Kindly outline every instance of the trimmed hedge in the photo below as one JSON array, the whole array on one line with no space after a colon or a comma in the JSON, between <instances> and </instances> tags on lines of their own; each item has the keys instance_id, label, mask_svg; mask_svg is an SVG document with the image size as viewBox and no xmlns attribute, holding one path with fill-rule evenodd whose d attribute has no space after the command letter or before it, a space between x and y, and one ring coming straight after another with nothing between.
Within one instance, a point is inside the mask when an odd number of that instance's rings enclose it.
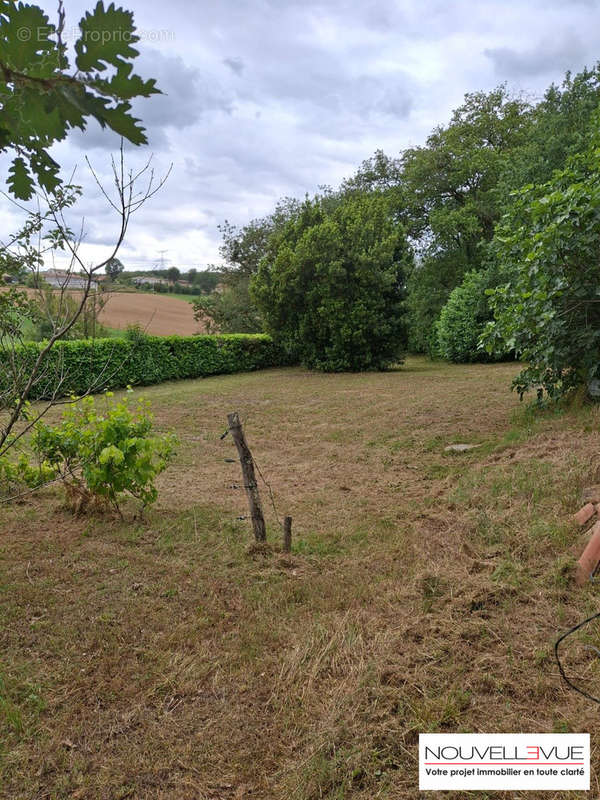
<instances>
[{"instance_id":1,"label":"trimmed hedge","mask_svg":"<svg viewBox=\"0 0 600 800\"><path fill-rule=\"evenodd\" d=\"M35 386L28 399L43 399L54 395L56 385L60 384L58 395L83 394L92 387L92 391L123 388L129 385L149 385L171 380L195 378L288 365L291 361L269 335L262 334L231 334L227 335L202 335L190 337L171 336L167 337L141 336L128 339L107 339L64 341L57 342L47 355L43 365L43 377ZM29 375L44 343L26 343L17 348L16 357L22 364L22 374ZM9 388L1 385L10 375L0 370L0 390Z\"/></svg>"}]
</instances>

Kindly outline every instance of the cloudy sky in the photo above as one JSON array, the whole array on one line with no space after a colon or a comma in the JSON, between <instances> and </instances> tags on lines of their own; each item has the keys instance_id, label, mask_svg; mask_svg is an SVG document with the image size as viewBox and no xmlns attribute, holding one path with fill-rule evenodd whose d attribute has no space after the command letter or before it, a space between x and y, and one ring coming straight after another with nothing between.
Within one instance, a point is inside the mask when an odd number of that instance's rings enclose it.
<instances>
[{"instance_id":1,"label":"cloudy sky","mask_svg":"<svg viewBox=\"0 0 600 800\"><path fill-rule=\"evenodd\" d=\"M127 268L153 268L160 257L183 270L219 262L219 223L226 219L238 225L269 211L280 196L313 193L320 184L336 185L379 147L393 156L405 147L422 143L433 126L444 123L467 91L492 88L502 82L539 97L547 85L600 59L600 0L307 0L162 0L126 0L123 5L134 12L141 38L137 72L144 77L155 77L164 94L136 103L136 111L147 126L150 148L128 148L129 163L135 167L152 151L157 174L173 168L166 186L132 221L128 238L120 255ZM81 211L85 213L89 259L100 255L113 238L116 224L87 177L83 156L87 155L101 175L107 175L111 153L118 149L118 138L91 122L85 134L77 132L53 151L66 172L78 164L78 180L87 188ZM93 2L66 0L67 32ZM0 212L0 223L6 229L14 215L5 205ZM42 0L41 4L54 20L55 3Z\"/></svg>"}]
</instances>

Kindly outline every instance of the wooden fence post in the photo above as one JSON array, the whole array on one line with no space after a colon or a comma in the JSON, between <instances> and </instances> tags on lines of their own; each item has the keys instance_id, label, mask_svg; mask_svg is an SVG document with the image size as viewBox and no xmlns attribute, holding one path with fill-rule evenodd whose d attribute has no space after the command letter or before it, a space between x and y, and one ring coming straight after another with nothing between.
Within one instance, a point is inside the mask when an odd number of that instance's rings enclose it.
<instances>
[{"instance_id":1,"label":"wooden fence post","mask_svg":"<svg viewBox=\"0 0 600 800\"><path fill-rule=\"evenodd\" d=\"M283 552L287 553L291 553L292 531L292 517L287 515L284 519L283 532Z\"/></svg>"},{"instance_id":2,"label":"wooden fence post","mask_svg":"<svg viewBox=\"0 0 600 800\"><path fill-rule=\"evenodd\" d=\"M229 429L237 449L240 461L245 489L247 494L255 539L259 542L266 542L266 529L258 487L256 479L252 454L247 444L239 417L238 412L228 414Z\"/></svg>"}]
</instances>

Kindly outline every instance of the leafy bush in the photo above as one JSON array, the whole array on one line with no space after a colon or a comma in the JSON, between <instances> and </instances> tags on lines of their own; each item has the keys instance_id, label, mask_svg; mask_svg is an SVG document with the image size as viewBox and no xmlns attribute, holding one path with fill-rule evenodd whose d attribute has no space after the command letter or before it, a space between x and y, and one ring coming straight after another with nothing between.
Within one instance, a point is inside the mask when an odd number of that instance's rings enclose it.
<instances>
[{"instance_id":1,"label":"leafy bush","mask_svg":"<svg viewBox=\"0 0 600 800\"><path fill-rule=\"evenodd\" d=\"M268 253L261 261L258 272L252 282L252 291L269 331L273 333L291 355L298 358L308 367L331 371L381 369L400 361L406 344L406 328L404 318L404 276L410 257L403 229L393 218L388 201L378 193L346 199L330 212L320 199L305 202L296 216L291 219L269 240Z\"/></svg>"},{"instance_id":2,"label":"leafy bush","mask_svg":"<svg viewBox=\"0 0 600 800\"><path fill-rule=\"evenodd\" d=\"M587 155L572 157L566 169L556 173L550 182L539 186L526 186L517 194L512 208L498 227L492 248L498 263L506 265L508 280L496 289L491 300L495 318L485 333L485 340L491 353L513 348L528 365L513 383L521 397L529 389L536 389L540 401L545 395L555 399L572 389L600 377L600 291L598 287L600 258L600 117L596 116L596 135Z\"/></svg>"},{"instance_id":3,"label":"leafy bush","mask_svg":"<svg viewBox=\"0 0 600 800\"><path fill-rule=\"evenodd\" d=\"M66 408L60 425L52 427L40 421L36 426L33 445L40 456L63 480L69 497L78 509L99 498L103 498L119 510L119 500L128 494L139 500L143 508L154 502L157 496L154 480L166 467L173 455L176 441L172 435L152 436L152 419L147 401L139 400L134 411L130 409L127 397L117 403L111 393L107 393L105 411L98 410L94 397L88 397Z\"/></svg>"},{"instance_id":4,"label":"leafy bush","mask_svg":"<svg viewBox=\"0 0 600 800\"><path fill-rule=\"evenodd\" d=\"M290 360L269 336L261 334L252 335L236 334L216 336L173 337L158 337L133 334L124 339L101 339L81 341L59 341L46 356L41 376L28 396L31 400L71 394L78 395L134 385L147 385L172 380L260 369L287 364ZM14 348L14 355L7 352L7 358L17 359L19 370L2 369L2 352L0 352L0 395L9 398L19 387L13 385L15 371L25 380L41 350L41 344L25 343Z\"/></svg>"},{"instance_id":5,"label":"leafy bush","mask_svg":"<svg viewBox=\"0 0 600 800\"><path fill-rule=\"evenodd\" d=\"M437 355L436 324L442 308L447 301L452 290L460 284L468 267L464 255L458 252L427 255L414 266L407 279L407 296L406 303L408 330L408 350L413 353L426 353L430 355Z\"/></svg>"},{"instance_id":6,"label":"leafy bush","mask_svg":"<svg viewBox=\"0 0 600 800\"><path fill-rule=\"evenodd\" d=\"M230 275L229 280L232 285L227 285L219 292L215 292L198 298L194 303L194 315L196 320L205 324L208 332L237 333L253 333L262 329L262 321L250 297L249 290L249 278L241 275L237 275L234 283Z\"/></svg>"},{"instance_id":7,"label":"leafy bush","mask_svg":"<svg viewBox=\"0 0 600 800\"><path fill-rule=\"evenodd\" d=\"M55 478L57 473L53 467L46 461L42 461L37 464L32 464L25 454L21 454L15 463L6 457L0 458L0 487L3 495L10 496L20 491L24 487L32 489L39 487Z\"/></svg>"},{"instance_id":8,"label":"leafy bush","mask_svg":"<svg viewBox=\"0 0 600 800\"><path fill-rule=\"evenodd\" d=\"M507 353L498 352L494 356L488 352L478 343L486 325L492 318L487 291L498 284L495 271L469 272L460 286L454 289L442 310L436 328L438 355L447 360L458 363L486 361L506 357Z\"/></svg>"}]
</instances>

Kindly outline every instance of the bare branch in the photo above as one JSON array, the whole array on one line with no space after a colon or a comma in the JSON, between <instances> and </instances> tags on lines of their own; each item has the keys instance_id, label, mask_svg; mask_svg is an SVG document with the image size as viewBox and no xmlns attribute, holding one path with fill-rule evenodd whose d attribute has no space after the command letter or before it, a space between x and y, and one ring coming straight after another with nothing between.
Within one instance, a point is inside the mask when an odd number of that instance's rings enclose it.
<instances>
[{"instance_id":1,"label":"bare branch","mask_svg":"<svg viewBox=\"0 0 600 800\"><path fill-rule=\"evenodd\" d=\"M0 394L0 408L8 409L6 423L0 427L0 457L16 445L52 407L72 400L60 400L68 377L64 372L64 364L58 363L58 373L53 375L53 390L44 407L24 421L23 414L34 388L49 377L50 364L48 357L58 341L65 338L85 312L92 294L96 308L94 276L115 258L125 238L131 216L164 185L171 171L171 167L160 181L154 186L154 171L150 168L152 156L137 173L126 172L122 140L118 160L111 159L116 198L112 198L103 186L88 159L86 159L92 175L104 198L118 216L118 226L115 241L107 258L92 265L85 264L81 256L81 247L85 233L84 220L81 221L77 235L73 234L67 222L64 211L72 206L80 190L71 184L63 188L58 194L51 196L45 191L37 194L37 210L32 211L9 197L20 209L28 213L27 221L21 231L0 246L0 252L11 252L16 248L15 258L26 265L34 276L34 290L39 294L38 307L49 323L51 334L38 353L30 373L25 375L19 364L19 347L23 337L14 336L7 342L0 338L0 384L10 387ZM41 285L40 267L49 253L53 261L56 248L67 249L69 263L63 281L59 282L57 303L50 302L53 294L45 296ZM68 286L77 271L85 281L74 308L70 306L72 295ZM98 376L92 380L82 396L100 390L110 364L110 357ZM147 175L144 188L136 193L136 184ZM13 380L2 380L2 371ZM46 232L46 225L55 226Z\"/></svg>"}]
</instances>

